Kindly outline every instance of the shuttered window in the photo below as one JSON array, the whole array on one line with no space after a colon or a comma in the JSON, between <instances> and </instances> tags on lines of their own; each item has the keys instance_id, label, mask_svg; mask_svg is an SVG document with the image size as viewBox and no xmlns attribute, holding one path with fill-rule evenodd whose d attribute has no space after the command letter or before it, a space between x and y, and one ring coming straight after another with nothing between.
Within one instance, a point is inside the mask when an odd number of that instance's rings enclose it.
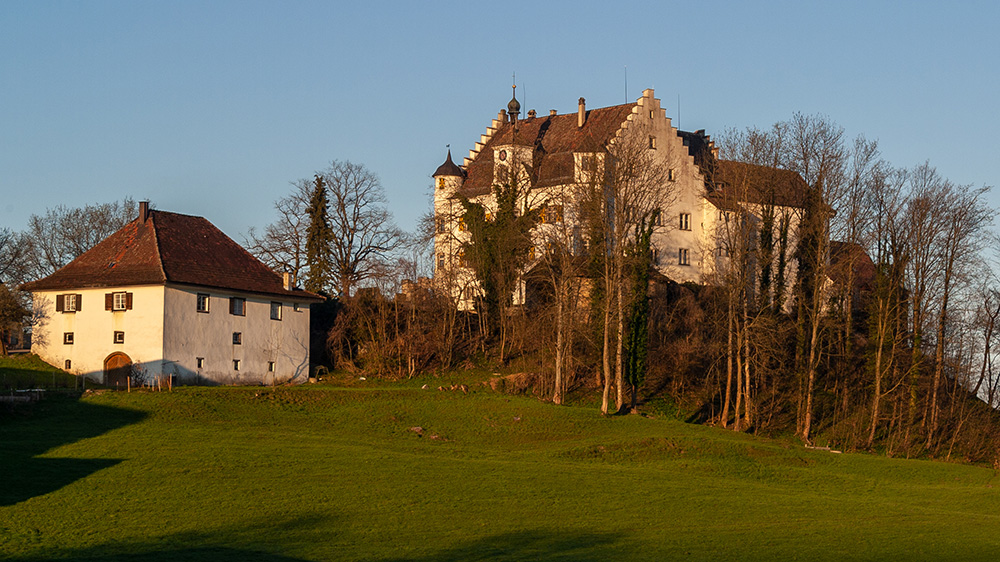
<instances>
[{"instance_id":1,"label":"shuttered window","mask_svg":"<svg viewBox=\"0 0 1000 562\"><path fill-rule=\"evenodd\" d=\"M69 313L76 312L81 310L82 298L82 294L61 294L56 296L56 311L59 312Z\"/></svg>"},{"instance_id":2,"label":"shuttered window","mask_svg":"<svg viewBox=\"0 0 1000 562\"><path fill-rule=\"evenodd\" d=\"M133 293L129 292L114 292L105 294L105 310L118 311L131 310L133 307Z\"/></svg>"}]
</instances>

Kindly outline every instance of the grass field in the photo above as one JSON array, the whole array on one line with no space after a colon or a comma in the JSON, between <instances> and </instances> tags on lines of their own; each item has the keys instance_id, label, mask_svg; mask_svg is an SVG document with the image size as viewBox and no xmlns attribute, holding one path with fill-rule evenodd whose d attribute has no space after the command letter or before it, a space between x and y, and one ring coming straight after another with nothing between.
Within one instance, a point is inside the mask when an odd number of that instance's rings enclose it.
<instances>
[{"instance_id":1,"label":"grass field","mask_svg":"<svg viewBox=\"0 0 1000 562\"><path fill-rule=\"evenodd\" d=\"M529 398L500 395L478 386L469 393L436 390L440 378L397 385L367 381L347 388L320 385L292 388L177 388L172 392L99 392L78 398L63 394L0 414L0 556L23 560L610 560L840 560L845 559L994 560L1000 551L1000 480L993 469L806 450L792 442L768 441L668 419L627 416L602 418L594 408L558 407Z\"/></svg>"}]
</instances>

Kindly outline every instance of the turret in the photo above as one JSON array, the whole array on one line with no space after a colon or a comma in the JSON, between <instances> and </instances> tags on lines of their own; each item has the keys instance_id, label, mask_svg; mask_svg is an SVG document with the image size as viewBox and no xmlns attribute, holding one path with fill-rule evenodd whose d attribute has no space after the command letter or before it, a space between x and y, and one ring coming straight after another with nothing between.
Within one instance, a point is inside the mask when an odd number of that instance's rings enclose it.
<instances>
[{"instance_id":1,"label":"turret","mask_svg":"<svg viewBox=\"0 0 1000 562\"><path fill-rule=\"evenodd\" d=\"M437 168L433 175L435 186L435 200L439 197L450 197L457 189L461 188L466 173L457 165L453 162L449 148L445 162Z\"/></svg>"}]
</instances>

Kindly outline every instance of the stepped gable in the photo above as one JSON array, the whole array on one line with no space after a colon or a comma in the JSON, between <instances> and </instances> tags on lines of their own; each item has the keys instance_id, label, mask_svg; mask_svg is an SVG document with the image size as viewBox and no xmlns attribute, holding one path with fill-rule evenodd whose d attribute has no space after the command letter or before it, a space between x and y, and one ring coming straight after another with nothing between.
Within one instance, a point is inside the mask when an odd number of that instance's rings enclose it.
<instances>
[{"instance_id":1,"label":"stepped gable","mask_svg":"<svg viewBox=\"0 0 1000 562\"><path fill-rule=\"evenodd\" d=\"M493 184L494 159L493 152L494 147L509 145L533 147L533 156L530 168L532 187L539 188L566 184L574 181L575 164L574 153L601 152L622 127L637 104L631 103L621 105L587 110L584 127L578 127L578 113L533 117L517 121L516 135L512 123L502 123L471 162L467 163L467 178L459 194L468 197L489 193Z\"/></svg>"},{"instance_id":2,"label":"stepped gable","mask_svg":"<svg viewBox=\"0 0 1000 562\"><path fill-rule=\"evenodd\" d=\"M282 277L271 270L204 218L150 209L147 220L136 219L48 277L22 286L29 291L148 285L172 283L314 300L322 298L304 290L284 290Z\"/></svg>"}]
</instances>

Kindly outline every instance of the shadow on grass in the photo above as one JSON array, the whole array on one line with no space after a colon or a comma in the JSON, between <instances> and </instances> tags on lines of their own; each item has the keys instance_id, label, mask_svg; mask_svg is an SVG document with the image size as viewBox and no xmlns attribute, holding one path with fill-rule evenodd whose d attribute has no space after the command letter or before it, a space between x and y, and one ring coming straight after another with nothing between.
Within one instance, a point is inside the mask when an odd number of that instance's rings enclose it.
<instances>
[{"instance_id":1,"label":"shadow on grass","mask_svg":"<svg viewBox=\"0 0 1000 562\"><path fill-rule=\"evenodd\" d=\"M484 537L421 557L392 559L391 562L415 562L451 560L458 561L499 561L507 560L516 561L530 560L537 561L601 561L617 559L622 557L621 545L617 542L623 537L609 533L589 533L562 531L522 531Z\"/></svg>"},{"instance_id":2,"label":"shadow on grass","mask_svg":"<svg viewBox=\"0 0 1000 562\"><path fill-rule=\"evenodd\" d=\"M67 395L52 395L40 402L0 412L0 470L3 474L4 483L0 488L0 506L8 506L55 491L97 471L118 464L121 459L37 458L42 454L57 447L97 436L140 421L147 416L143 412L86 403Z\"/></svg>"},{"instance_id":3,"label":"shadow on grass","mask_svg":"<svg viewBox=\"0 0 1000 562\"><path fill-rule=\"evenodd\" d=\"M21 562L40 562L54 560L85 562L95 561L146 562L200 561L223 562L243 562L250 561L273 562L298 562L306 559L283 555L285 541L295 544L306 544L315 537L318 528L332 524L330 517L311 515L286 520L260 521L234 527L225 527L199 532L182 532L140 541L125 541L113 540L106 543L83 548L53 550L15 559Z\"/></svg>"}]
</instances>

